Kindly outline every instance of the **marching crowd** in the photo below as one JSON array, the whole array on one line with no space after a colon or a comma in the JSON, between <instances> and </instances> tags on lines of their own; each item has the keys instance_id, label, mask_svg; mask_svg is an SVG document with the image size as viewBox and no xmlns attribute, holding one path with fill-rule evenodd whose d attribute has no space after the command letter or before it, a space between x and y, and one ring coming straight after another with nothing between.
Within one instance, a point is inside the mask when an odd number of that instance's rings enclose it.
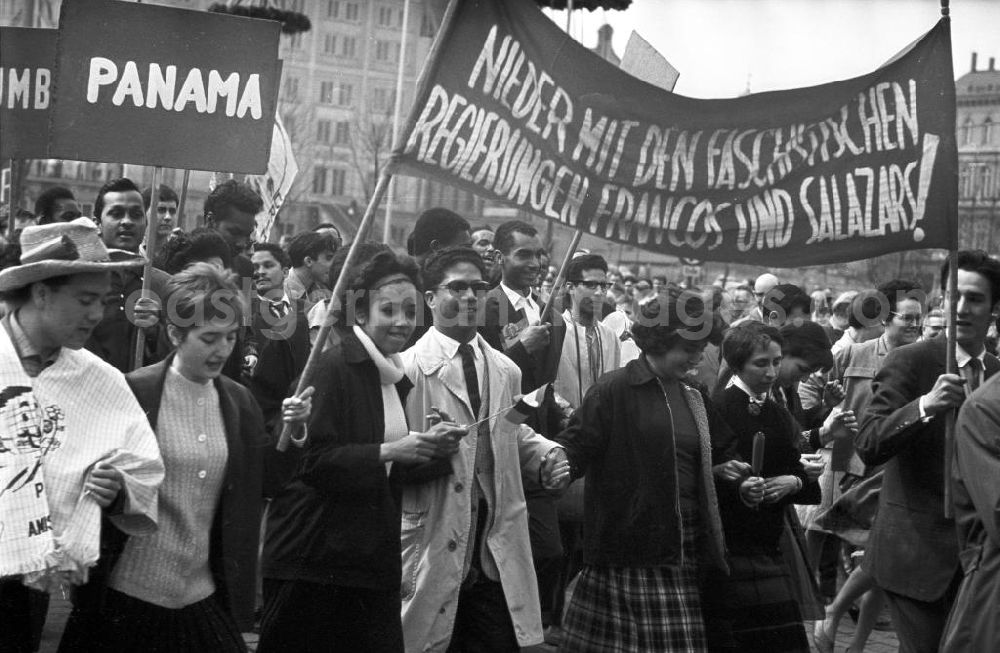
<instances>
[{"instance_id":1,"label":"marching crowd","mask_svg":"<svg viewBox=\"0 0 1000 653\"><path fill-rule=\"evenodd\" d=\"M37 200L35 221L4 246L0 260L0 467L26 466L40 483L16 476L0 490L5 511L23 494L43 492L49 511L47 552L0 580L0 653L36 651L49 593L70 587L73 605L59 651L246 651L241 633L259 628L259 651L511 652L546 641L576 652L731 651L832 651L839 622L856 603L860 609L850 650L858 653L886 605L903 651L988 651L1000 641L1000 379L996 348L1000 261L979 250L958 253L957 293L946 294L947 262L934 289L901 278L829 297L766 274L744 284L698 288L623 274L599 255L581 251L570 260L561 287L538 232L524 221L480 228L444 207L428 209L416 220L406 256L378 243L357 243L353 260L335 225L321 225L280 244L251 242L260 196L236 179L221 183L208 195L198 229L174 229L179 198L164 185L153 208L150 191L121 178L104 184L86 217L67 189L50 189ZM944 314L956 309L957 374L947 372ZM308 389L293 394L313 348L321 349ZM144 245L148 213L159 215L154 248ZM292 432L287 451L274 448L283 428ZM330 296L347 263L345 291ZM945 426L959 407L952 443Z\"/></svg>"}]
</instances>

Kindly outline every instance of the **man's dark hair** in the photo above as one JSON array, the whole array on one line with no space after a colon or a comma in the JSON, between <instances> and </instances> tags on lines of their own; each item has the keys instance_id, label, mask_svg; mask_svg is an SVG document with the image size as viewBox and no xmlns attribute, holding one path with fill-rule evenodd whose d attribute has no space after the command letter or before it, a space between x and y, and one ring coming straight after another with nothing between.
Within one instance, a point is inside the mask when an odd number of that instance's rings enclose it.
<instances>
[{"instance_id":1,"label":"man's dark hair","mask_svg":"<svg viewBox=\"0 0 1000 653\"><path fill-rule=\"evenodd\" d=\"M792 284L778 284L767 293L764 304L764 310L780 310L785 318L791 315L795 309L799 308L806 317L811 314L812 301L810 296L799 286Z\"/></svg>"},{"instance_id":2,"label":"man's dark hair","mask_svg":"<svg viewBox=\"0 0 1000 653\"><path fill-rule=\"evenodd\" d=\"M222 261L223 267L227 269L231 267L232 253L228 244L217 231L206 227L199 227L189 233L177 232L168 237L156 259L156 267L172 275L184 269L193 262L204 261L216 257Z\"/></svg>"},{"instance_id":3,"label":"man's dark hair","mask_svg":"<svg viewBox=\"0 0 1000 653\"><path fill-rule=\"evenodd\" d=\"M990 286L990 306L995 305L1000 299L1000 261L981 250L959 250L957 258L957 269L978 273L986 278ZM941 269L940 276L940 285L942 292L947 292L947 286L949 271L949 259L946 259Z\"/></svg>"},{"instance_id":4,"label":"man's dark hair","mask_svg":"<svg viewBox=\"0 0 1000 653\"><path fill-rule=\"evenodd\" d=\"M867 328L883 323L888 317L888 304L885 297L878 290L866 289L858 293L851 301L848 316L848 326L857 329Z\"/></svg>"},{"instance_id":5,"label":"man's dark hair","mask_svg":"<svg viewBox=\"0 0 1000 653\"><path fill-rule=\"evenodd\" d=\"M468 263L474 265L480 272L482 278L486 280L486 269L482 258L473 248L466 246L456 246L442 249L431 254L424 263L422 269L422 277L425 288L431 290L441 284L449 269L460 263Z\"/></svg>"},{"instance_id":6,"label":"man's dark hair","mask_svg":"<svg viewBox=\"0 0 1000 653\"><path fill-rule=\"evenodd\" d=\"M255 215L263 209L263 202L260 196L250 185L238 182L233 178L218 185L205 199L203 213L206 218L210 213L219 221L225 212L225 208L231 206L243 212Z\"/></svg>"},{"instance_id":7,"label":"man's dark hair","mask_svg":"<svg viewBox=\"0 0 1000 653\"><path fill-rule=\"evenodd\" d=\"M179 205L179 198L176 192L169 186L162 184L161 183L159 191L159 202L169 202L173 201ZM147 187L141 193L143 203L145 210L149 210L151 201L152 191L152 187Z\"/></svg>"},{"instance_id":8,"label":"man's dark hair","mask_svg":"<svg viewBox=\"0 0 1000 653\"><path fill-rule=\"evenodd\" d=\"M134 191L141 194L140 190L133 181L127 178L121 178L108 181L98 191L94 204L94 218L99 221L104 208L104 196L110 192L123 192Z\"/></svg>"},{"instance_id":9,"label":"man's dark hair","mask_svg":"<svg viewBox=\"0 0 1000 653\"><path fill-rule=\"evenodd\" d=\"M514 233L520 233L526 236L531 237L536 236L538 232L534 227L523 221L514 220L503 223L496 230L493 243L493 248L504 254L509 254L514 242Z\"/></svg>"},{"instance_id":10,"label":"man's dark hair","mask_svg":"<svg viewBox=\"0 0 1000 653\"><path fill-rule=\"evenodd\" d=\"M426 210L418 217L411 235L413 239L408 242L408 249L411 256L421 256L430 253L434 240L443 246L449 246L456 233L470 230L470 226L467 220L451 210L441 207L437 207Z\"/></svg>"},{"instance_id":11,"label":"man's dark hair","mask_svg":"<svg viewBox=\"0 0 1000 653\"><path fill-rule=\"evenodd\" d=\"M586 254L572 259L567 267L566 278L568 282L580 281L584 271L597 269L607 273L608 267L606 260L602 256L595 254Z\"/></svg>"},{"instance_id":12,"label":"man's dark hair","mask_svg":"<svg viewBox=\"0 0 1000 653\"><path fill-rule=\"evenodd\" d=\"M60 186L54 186L43 191L36 200L34 208L34 216L39 225L49 224L56 221L57 216L51 214L54 209L57 202L64 199L75 200L74 194L67 188Z\"/></svg>"},{"instance_id":13,"label":"man's dark hair","mask_svg":"<svg viewBox=\"0 0 1000 653\"><path fill-rule=\"evenodd\" d=\"M920 284L909 280L895 279L876 286L876 290L886 299L890 314L896 314L899 301L909 299L916 300L922 307L926 302L926 297ZM889 319L888 315L885 319Z\"/></svg>"},{"instance_id":14,"label":"man's dark hair","mask_svg":"<svg viewBox=\"0 0 1000 653\"><path fill-rule=\"evenodd\" d=\"M257 242L259 243L254 243L252 251L255 253L265 251L271 253L274 258L283 269L290 267L290 260L288 255L278 244L267 242Z\"/></svg>"},{"instance_id":15,"label":"man's dark hair","mask_svg":"<svg viewBox=\"0 0 1000 653\"><path fill-rule=\"evenodd\" d=\"M294 236L289 243L287 252L292 267L300 267L304 265L306 256L315 259L324 252L328 251L335 254L339 248L339 243L335 235L329 231L310 231L300 233Z\"/></svg>"},{"instance_id":16,"label":"man's dark hair","mask_svg":"<svg viewBox=\"0 0 1000 653\"><path fill-rule=\"evenodd\" d=\"M784 340L776 327L753 321L749 321L731 328L726 333L722 341L721 350L722 357L734 374L738 374L757 350L765 348L772 342L784 347Z\"/></svg>"}]
</instances>

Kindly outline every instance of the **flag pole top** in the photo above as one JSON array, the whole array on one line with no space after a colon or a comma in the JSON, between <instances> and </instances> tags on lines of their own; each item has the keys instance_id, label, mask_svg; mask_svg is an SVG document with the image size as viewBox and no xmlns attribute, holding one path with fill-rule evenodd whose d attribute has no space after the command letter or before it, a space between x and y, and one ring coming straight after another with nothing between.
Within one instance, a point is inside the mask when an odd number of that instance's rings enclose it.
<instances>
[{"instance_id":1,"label":"flag pole top","mask_svg":"<svg viewBox=\"0 0 1000 653\"><path fill-rule=\"evenodd\" d=\"M940 0L940 4L941 14L944 17L948 17L950 13L949 5L951 0Z\"/></svg>"}]
</instances>

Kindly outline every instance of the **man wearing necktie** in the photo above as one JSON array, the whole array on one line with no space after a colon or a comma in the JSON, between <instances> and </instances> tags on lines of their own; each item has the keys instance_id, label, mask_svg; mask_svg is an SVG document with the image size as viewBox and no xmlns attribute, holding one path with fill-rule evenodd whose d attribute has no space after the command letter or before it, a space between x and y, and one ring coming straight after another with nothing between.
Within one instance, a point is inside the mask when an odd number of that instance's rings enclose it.
<instances>
[{"instance_id":1,"label":"man wearing necktie","mask_svg":"<svg viewBox=\"0 0 1000 653\"><path fill-rule=\"evenodd\" d=\"M515 363L491 347L475 328L488 287L482 258L470 247L454 247L432 254L424 264L425 300L433 316L433 327L402 355L406 373L415 385L405 405L411 428L421 428L440 418L466 424L469 428L452 459L391 471L403 487L401 544L403 560L402 619L406 651L465 651L514 652L543 641L538 591L533 571L522 475L550 488L561 470L568 481L568 468L563 450L508 414L520 392L520 373Z\"/></svg>"},{"instance_id":2,"label":"man wearing necktie","mask_svg":"<svg viewBox=\"0 0 1000 653\"><path fill-rule=\"evenodd\" d=\"M985 350L985 337L996 310L1000 307L1000 262L981 251L961 251L958 255L958 280L956 296L946 298L946 303L955 302L957 315L955 332L959 375L946 372L946 338L923 341L894 349L887 355L883 366L873 381L874 394L854 444L865 465L885 464L884 482L877 515L863 565L886 593L902 653L936 651L962 575L954 520L944 516L945 414L963 404L968 392L1000 370L1000 362ZM941 288L945 291L948 274L947 261L941 271Z\"/></svg>"},{"instance_id":3,"label":"man wearing necktie","mask_svg":"<svg viewBox=\"0 0 1000 653\"><path fill-rule=\"evenodd\" d=\"M290 268L289 256L277 245L272 243L256 243L251 258L255 294L251 303L253 339L256 344L257 356L256 365L245 367L243 380L259 403L269 429L280 427L281 404L291 384L302 371L309 353L308 324L302 310L304 301L301 297L293 303L285 292L284 282Z\"/></svg>"}]
</instances>

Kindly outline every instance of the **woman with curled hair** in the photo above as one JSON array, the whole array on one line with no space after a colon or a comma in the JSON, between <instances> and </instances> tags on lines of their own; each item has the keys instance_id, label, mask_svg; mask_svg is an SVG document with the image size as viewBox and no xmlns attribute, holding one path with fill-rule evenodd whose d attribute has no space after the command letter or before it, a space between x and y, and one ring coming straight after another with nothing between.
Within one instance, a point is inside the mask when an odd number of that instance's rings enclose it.
<instances>
[{"instance_id":1,"label":"woman with curled hair","mask_svg":"<svg viewBox=\"0 0 1000 653\"><path fill-rule=\"evenodd\" d=\"M590 388L569 426L556 440L565 447L573 478L587 476L584 503L584 564L564 620L564 650L579 652L632 651L706 651L707 645L698 581L699 575L708 569L726 570L715 477L719 477L721 492L734 492L749 466L733 459L727 448L734 438L703 393L688 384L689 375L698 363L707 342L718 335L712 315L694 293L673 290L641 306L631 332L642 354L623 368L605 375Z\"/></svg>"},{"instance_id":2,"label":"woman with curled hair","mask_svg":"<svg viewBox=\"0 0 1000 653\"><path fill-rule=\"evenodd\" d=\"M170 235L163 244L155 259L156 267L172 275L178 273L192 263L199 262L211 263L223 269L229 269L232 261L232 254L228 244L217 231L200 226L189 233L179 232Z\"/></svg>"},{"instance_id":3,"label":"woman with curled hair","mask_svg":"<svg viewBox=\"0 0 1000 653\"><path fill-rule=\"evenodd\" d=\"M816 503L820 494L800 462L800 428L788 409L781 387L789 386L821 366L813 357L821 350L799 332L802 326L787 326L781 330L758 323L752 321L730 329L722 343L722 355L733 375L723 389L717 390L713 400L736 437L736 451L743 460L752 460L755 436L764 435L762 468L743 483L750 489L740 495L726 495L720 504L731 575L713 574L706 586L706 617L712 637L712 650L755 651L772 653L784 651L809 651L792 574L781 548L787 506L796 503ZM819 325L809 324L825 341L825 335ZM797 342L794 351L787 346L789 337Z\"/></svg>"},{"instance_id":4,"label":"woman with curled hair","mask_svg":"<svg viewBox=\"0 0 1000 653\"><path fill-rule=\"evenodd\" d=\"M458 448L458 440L466 432L449 423L438 424L426 433L410 433L403 408L410 385L398 355L414 329L421 285L417 267L409 257L395 255L387 246L376 246L349 270L340 341L323 351L313 381L315 392L306 423L282 462L291 468L288 478L270 503L263 559L265 601L258 652L345 651L402 652L401 604L400 503L401 488L389 471L391 467L416 465L451 456Z\"/></svg>"},{"instance_id":5,"label":"woman with curled hair","mask_svg":"<svg viewBox=\"0 0 1000 653\"><path fill-rule=\"evenodd\" d=\"M230 273L207 263L195 263L171 279L165 304L166 329L175 350L162 362L133 371L125 377L156 434L166 473L158 494L159 520L157 532L142 537L117 538L115 552L101 560L106 584L89 586L64 635L60 650L197 652L202 651L238 652L247 650L240 632L252 628L257 548L262 491L262 455L267 439L260 411L249 390L220 374L235 344L245 302Z\"/></svg>"}]
</instances>

